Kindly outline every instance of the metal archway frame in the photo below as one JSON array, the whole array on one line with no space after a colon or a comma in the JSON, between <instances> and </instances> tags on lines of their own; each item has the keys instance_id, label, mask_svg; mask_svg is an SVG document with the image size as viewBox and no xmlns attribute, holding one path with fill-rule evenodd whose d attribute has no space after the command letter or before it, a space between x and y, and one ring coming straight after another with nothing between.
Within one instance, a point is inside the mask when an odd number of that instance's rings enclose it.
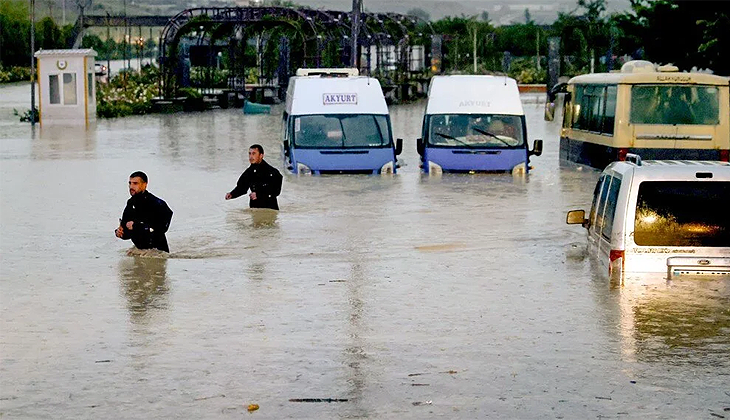
<instances>
[{"instance_id":1,"label":"metal archway frame","mask_svg":"<svg viewBox=\"0 0 730 420\"><path fill-rule=\"evenodd\" d=\"M289 25L301 37L304 65L313 58L316 66L320 64L323 45L329 45L337 39L346 39L350 36L351 26L351 14L347 12L300 8L274 7L205 7L184 10L169 20L162 32L160 40L160 90L167 99L176 92L175 77L180 65L177 55L178 44L181 36L201 26L203 31L210 27L216 32L221 33L220 25L238 27L254 26L263 29ZM365 12L361 14L358 45L382 45L407 46L415 39L419 21L416 17L389 13L373 13ZM316 49L315 56L307 56L307 52ZM215 42L216 37L210 37L208 42ZM359 54L359 51L350 51L349 54ZM307 44L313 44L314 48L307 48ZM340 42L342 49L349 48ZM429 22L428 26L433 34L433 30ZM201 35L201 40L206 38Z\"/></svg>"}]
</instances>

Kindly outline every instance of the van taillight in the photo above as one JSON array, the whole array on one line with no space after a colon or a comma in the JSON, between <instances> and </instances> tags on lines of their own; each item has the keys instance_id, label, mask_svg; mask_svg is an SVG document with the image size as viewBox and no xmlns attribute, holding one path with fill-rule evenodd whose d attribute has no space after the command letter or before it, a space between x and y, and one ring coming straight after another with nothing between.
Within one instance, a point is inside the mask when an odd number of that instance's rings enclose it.
<instances>
[{"instance_id":1,"label":"van taillight","mask_svg":"<svg viewBox=\"0 0 730 420\"><path fill-rule=\"evenodd\" d=\"M624 257L625 253L624 250L610 250L609 257L610 261L608 265L608 270L609 276L613 276L615 274L619 275L623 273L625 261ZM614 274L614 270L618 270L615 272Z\"/></svg>"},{"instance_id":2,"label":"van taillight","mask_svg":"<svg viewBox=\"0 0 730 420\"><path fill-rule=\"evenodd\" d=\"M612 262L620 258L624 258L625 252L624 250L610 250L610 252L609 256L610 262Z\"/></svg>"},{"instance_id":3,"label":"van taillight","mask_svg":"<svg viewBox=\"0 0 730 420\"><path fill-rule=\"evenodd\" d=\"M619 148L618 151L617 155L617 159L620 161L625 161L628 153L628 148Z\"/></svg>"},{"instance_id":4,"label":"van taillight","mask_svg":"<svg viewBox=\"0 0 730 420\"><path fill-rule=\"evenodd\" d=\"M726 149L722 149L724 150L720 150L720 161L727 162L729 162L730 160L730 150Z\"/></svg>"}]
</instances>

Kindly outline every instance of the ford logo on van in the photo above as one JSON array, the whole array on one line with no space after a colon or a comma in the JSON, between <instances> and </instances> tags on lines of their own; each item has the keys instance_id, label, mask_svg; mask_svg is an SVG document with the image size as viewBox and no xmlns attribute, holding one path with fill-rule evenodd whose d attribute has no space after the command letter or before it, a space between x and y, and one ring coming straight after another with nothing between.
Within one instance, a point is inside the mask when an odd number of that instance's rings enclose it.
<instances>
[{"instance_id":1,"label":"ford logo on van","mask_svg":"<svg viewBox=\"0 0 730 420\"><path fill-rule=\"evenodd\" d=\"M700 265L710 265L711 263L710 261L706 259L701 259L703 260L699 260L696 262Z\"/></svg>"}]
</instances>

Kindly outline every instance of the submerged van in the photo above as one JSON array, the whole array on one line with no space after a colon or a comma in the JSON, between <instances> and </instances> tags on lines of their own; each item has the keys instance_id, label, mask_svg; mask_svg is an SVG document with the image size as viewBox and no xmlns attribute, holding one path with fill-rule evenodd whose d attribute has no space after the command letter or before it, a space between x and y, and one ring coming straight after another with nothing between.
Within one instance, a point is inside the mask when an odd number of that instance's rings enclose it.
<instances>
[{"instance_id":1,"label":"submerged van","mask_svg":"<svg viewBox=\"0 0 730 420\"><path fill-rule=\"evenodd\" d=\"M642 273L666 273L668 279L684 275L730 276L730 164L726 162L669 160L663 161L642 160L638 155L628 154L625 162L615 162L606 167L595 187L593 200L588 219L584 210L568 211L567 224L581 224L588 229L589 249L607 267L611 279L623 279L625 274Z\"/></svg>"},{"instance_id":2,"label":"submerged van","mask_svg":"<svg viewBox=\"0 0 730 420\"><path fill-rule=\"evenodd\" d=\"M529 155L539 156L542 152L542 140L535 140L532 152L528 150L525 117L516 81L508 77L481 75L456 75L452 76L434 76L429 87L428 100L422 127L422 137L417 140L417 149L422 161L422 171L431 174L439 174L445 172L510 172L518 174L529 172Z\"/></svg>"},{"instance_id":3,"label":"submerged van","mask_svg":"<svg viewBox=\"0 0 730 420\"><path fill-rule=\"evenodd\" d=\"M358 76L358 69L299 69L296 76L292 77L287 90L286 109L283 115L283 147L286 166L295 174L391 174L397 171L396 158L402 148L402 139L393 142L389 112L378 80L370 77Z\"/></svg>"}]
</instances>

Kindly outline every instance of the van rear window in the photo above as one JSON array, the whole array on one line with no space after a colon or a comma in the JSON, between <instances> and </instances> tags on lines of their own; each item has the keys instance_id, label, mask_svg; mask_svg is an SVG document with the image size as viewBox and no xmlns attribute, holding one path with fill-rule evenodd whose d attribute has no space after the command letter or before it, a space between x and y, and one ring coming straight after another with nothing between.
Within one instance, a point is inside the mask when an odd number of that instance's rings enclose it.
<instances>
[{"instance_id":1,"label":"van rear window","mask_svg":"<svg viewBox=\"0 0 730 420\"><path fill-rule=\"evenodd\" d=\"M686 182L663 181L659 182L641 182L638 192L634 237L635 244L642 246L671 246L730 247L730 182Z\"/></svg>"}]
</instances>

